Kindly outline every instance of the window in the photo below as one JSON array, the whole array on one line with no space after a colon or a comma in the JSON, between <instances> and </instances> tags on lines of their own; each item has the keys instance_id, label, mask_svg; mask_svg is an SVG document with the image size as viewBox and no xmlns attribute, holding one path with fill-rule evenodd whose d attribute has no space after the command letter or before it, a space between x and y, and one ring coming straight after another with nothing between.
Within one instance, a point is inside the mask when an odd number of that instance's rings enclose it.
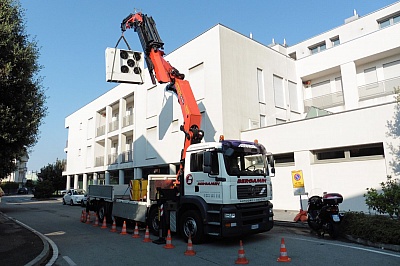
<instances>
[{"instance_id":1,"label":"window","mask_svg":"<svg viewBox=\"0 0 400 266\"><path fill-rule=\"evenodd\" d=\"M324 42L317 44L313 46L309 47L310 52L312 53L310 54L315 54L321 52L321 51L326 50L326 43Z\"/></svg>"},{"instance_id":2,"label":"window","mask_svg":"<svg viewBox=\"0 0 400 266\"><path fill-rule=\"evenodd\" d=\"M382 29L387 27L391 25L393 25L399 22L400 22L400 14L395 14L387 18L383 19L379 21L378 22L380 28Z\"/></svg>"},{"instance_id":3,"label":"window","mask_svg":"<svg viewBox=\"0 0 400 266\"><path fill-rule=\"evenodd\" d=\"M275 101L275 106L278 107L286 109L285 108L285 99L283 82L283 78L279 77L274 75L273 78L274 95Z\"/></svg>"},{"instance_id":4,"label":"window","mask_svg":"<svg viewBox=\"0 0 400 266\"><path fill-rule=\"evenodd\" d=\"M265 92L264 85L263 70L257 68L257 76L258 94L258 98L260 103L264 103L265 105Z\"/></svg>"},{"instance_id":5,"label":"window","mask_svg":"<svg viewBox=\"0 0 400 266\"><path fill-rule=\"evenodd\" d=\"M337 46L341 43L340 42L339 36L337 36L335 37L330 39L332 44L332 47Z\"/></svg>"},{"instance_id":6,"label":"window","mask_svg":"<svg viewBox=\"0 0 400 266\"><path fill-rule=\"evenodd\" d=\"M384 64L383 65L384 77L385 79L389 79L396 78L400 76L400 60L399 60Z\"/></svg>"},{"instance_id":7,"label":"window","mask_svg":"<svg viewBox=\"0 0 400 266\"><path fill-rule=\"evenodd\" d=\"M190 160L191 158L190 165L190 171L193 172L203 172L203 158L204 152L197 152L199 153L194 153L190 155ZM218 155L217 152L211 152L212 165L211 166L211 175L218 175L219 173Z\"/></svg>"},{"instance_id":8,"label":"window","mask_svg":"<svg viewBox=\"0 0 400 266\"><path fill-rule=\"evenodd\" d=\"M336 148L324 150L313 151L315 158L316 163L319 161L332 160L337 162L338 160L343 161L359 160L362 159L364 160L369 159L382 159L384 156L384 152L383 143L374 143L362 145L352 146Z\"/></svg>"},{"instance_id":9,"label":"window","mask_svg":"<svg viewBox=\"0 0 400 266\"><path fill-rule=\"evenodd\" d=\"M284 164L293 163L295 162L294 157L294 153L292 152L293 153L276 154L273 155L274 157L275 164Z\"/></svg>"},{"instance_id":10,"label":"window","mask_svg":"<svg viewBox=\"0 0 400 266\"><path fill-rule=\"evenodd\" d=\"M364 70L364 74L365 84L367 84L376 83L377 81L376 67L372 67Z\"/></svg>"},{"instance_id":11,"label":"window","mask_svg":"<svg viewBox=\"0 0 400 266\"><path fill-rule=\"evenodd\" d=\"M299 111L298 97L297 88L297 84L291 81L288 82L289 97L290 105L290 109L293 111Z\"/></svg>"},{"instance_id":12,"label":"window","mask_svg":"<svg viewBox=\"0 0 400 266\"><path fill-rule=\"evenodd\" d=\"M266 127L267 125L266 120L266 116L264 115L260 115L260 127Z\"/></svg>"},{"instance_id":13,"label":"window","mask_svg":"<svg viewBox=\"0 0 400 266\"><path fill-rule=\"evenodd\" d=\"M350 148L349 153L350 151L350 157L356 157L375 156L384 155L384 151L383 144L381 143L376 143L378 144L373 144L366 146L356 147Z\"/></svg>"}]
</instances>

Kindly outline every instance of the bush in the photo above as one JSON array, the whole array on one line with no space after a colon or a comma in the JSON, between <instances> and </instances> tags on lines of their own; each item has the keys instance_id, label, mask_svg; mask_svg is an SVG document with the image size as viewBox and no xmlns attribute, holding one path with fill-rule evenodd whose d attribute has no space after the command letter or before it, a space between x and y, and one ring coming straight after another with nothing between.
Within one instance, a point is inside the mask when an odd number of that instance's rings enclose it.
<instances>
[{"instance_id":1,"label":"bush","mask_svg":"<svg viewBox=\"0 0 400 266\"><path fill-rule=\"evenodd\" d=\"M387 216L379 215L370 215L362 213L353 212L349 212L345 214L341 224L341 229L344 234L353 236L353 237L371 241L371 242L389 244L400 245L400 220L396 220L392 219Z\"/></svg>"},{"instance_id":2,"label":"bush","mask_svg":"<svg viewBox=\"0 0 400 266\"><path fill-rule=\"evenodd\" d=\"M35 188L34 197L38 199L49 198L51 197L54 192L54 189L52 185L52 182L48 180L43 180L45 181L39 181L36 186Z\"/></svg>"},{"instance_id":3,"label":"bush","mask_svg":"<svg viewBox=\"0 0 400 266\"><path fill-rule=\"evenodd\" d=\"M400 184L398 180L394 179L393 180L391 176L387 176L387 181L380 183L382 189L382 193L379 193L376 189L372 188L367 188L367 193L363 195L366 199L365 201L369 208L374 210L381 214L388 214L392 218L396 217L399 218L400 198Z\"/></svg>"},{"instance_id":4,"label":"bush","mask_svg":"<svg viewBox=\"0 0 400 266\"><path fill-rule=\"evenodd\" d=\"M8 182L3 182L2 181L1 186L4 192L8 194L13 193L15 193L17 190L19 186L19 184L15 182L11 182L7 181Z\"/></svg>"}]
</instances>

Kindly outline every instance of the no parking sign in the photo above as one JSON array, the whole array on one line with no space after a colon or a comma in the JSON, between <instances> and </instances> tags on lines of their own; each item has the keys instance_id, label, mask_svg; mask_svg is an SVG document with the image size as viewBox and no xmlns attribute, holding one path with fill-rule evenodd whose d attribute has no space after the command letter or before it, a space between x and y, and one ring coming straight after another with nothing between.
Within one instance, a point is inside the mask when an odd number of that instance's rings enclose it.
<instances>
[{"instance_id":1,"label":"no parking sign","mask_svg":"<svg viewBox=\"0 0 400 266\"><path fill-rule=\"evenodd\" d=\"M295 170L291 172L292 174L292 180L294 191L294 195L304 195L305 193L304 182L302 170Z\"/></svg>"}]
</instances>

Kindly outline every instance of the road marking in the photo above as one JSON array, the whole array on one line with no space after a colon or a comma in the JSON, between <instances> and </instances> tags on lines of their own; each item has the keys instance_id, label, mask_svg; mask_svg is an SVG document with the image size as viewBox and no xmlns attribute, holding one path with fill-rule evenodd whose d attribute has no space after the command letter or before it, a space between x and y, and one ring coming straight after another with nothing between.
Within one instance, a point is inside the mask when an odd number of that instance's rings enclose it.
<instances>
[{"instance_id":1,"label":"road marking","mask_svg":"<svg viewBox=\"0 0 400 266\"><path fill-rule=\"evenodd\" d=\"M302 239L303 238L286 237L286 238L298 240L304 241L317 243L322 244L330 245L343 247L355 249L379 254L391 256L400 258L400 255L388 253L386 252L359 247L347 245L334 243L318 241L314 240Z\"/></svg>"},{"instance_id":2,"label":"road marking","mask_svg":"<svg viewBox=\"0 0 400 266\"><path fill-rule=\"evenodd\" d=\"M63 256L64 260L71 266L75 266L78 265L71 260L73 259L71 259L67 256Z\"/></svg>"}]
</instances>

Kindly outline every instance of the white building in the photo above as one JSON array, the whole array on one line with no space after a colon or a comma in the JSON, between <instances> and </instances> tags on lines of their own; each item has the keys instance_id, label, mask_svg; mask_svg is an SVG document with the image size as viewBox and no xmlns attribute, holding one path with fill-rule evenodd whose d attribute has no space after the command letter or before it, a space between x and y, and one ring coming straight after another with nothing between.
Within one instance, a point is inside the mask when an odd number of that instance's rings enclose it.
<instances>
[{"instance_id":1,"label":"white building","mask_svg":"<svg viewBox=\"0 0 400 266\"><path fill-rule=\"evenodd\" d=\"M221 25L217 25L168 55L167 60L184 74L191 85L203 117L202 126L206 141L218 140L221 134L227 139L259 139L275 156L277 167L273 181L274 205L276 209L296 210L300 208L299 197L293 194L291 171L303 170L306 192L311 194L317 191L340 192L344 197L342 209L367 211L363 196L367 187L377 187L392 171L390 164L393 158L388 145L396 143L387 136L387 121L392 119L394 114L394 88L400 84L400 1L391 5L361 17L354 12L354 16L345 20L343 25L292 46L275 44L267 46ZM67 167L63 174L67 176L67 186L86 188L89 183L113 184L126 183L131 179L144 177L153 172L174 173L179 162L184 136L179 127L183 122L179 105L174 95L164 92L165 85L152 86L149 76L145 76L146 82L142 85L121 84L75 112L66 118L65 125L68 130Z\"/></svg>"}]
</instances>

